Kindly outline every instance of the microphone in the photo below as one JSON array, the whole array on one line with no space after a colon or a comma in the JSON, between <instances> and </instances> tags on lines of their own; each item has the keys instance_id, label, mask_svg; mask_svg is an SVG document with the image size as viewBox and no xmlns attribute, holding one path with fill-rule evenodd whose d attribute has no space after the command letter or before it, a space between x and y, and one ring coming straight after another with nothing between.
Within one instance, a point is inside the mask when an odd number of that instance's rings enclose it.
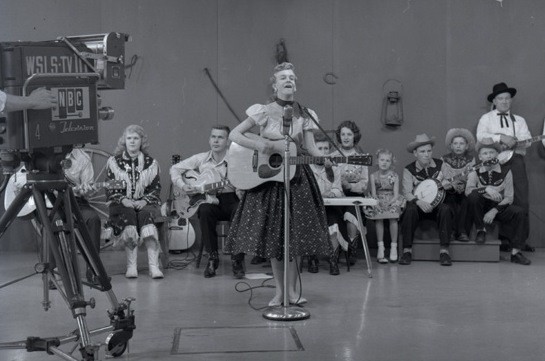
<instances>
[{"instance_id":1,"label":"microphone","mask_svg":"<svg viewBox=\"0 0 545 361\"><path fill-rule=\"evenodd\" d=\"M283 109L283 117L282 115L283 121L283 135L289 135L290 127L292 122L293 114L293 107L289 105L285 105Z\"/></svg>"}]
</instances>

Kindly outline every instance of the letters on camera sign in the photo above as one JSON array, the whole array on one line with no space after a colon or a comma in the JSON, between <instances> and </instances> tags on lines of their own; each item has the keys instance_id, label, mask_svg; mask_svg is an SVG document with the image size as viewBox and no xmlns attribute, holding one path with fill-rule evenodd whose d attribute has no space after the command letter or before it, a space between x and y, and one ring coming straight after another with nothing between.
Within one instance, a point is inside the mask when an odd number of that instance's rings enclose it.
<instances>
[{"instance_id":1,"label":"letters on camera sign","mask_svg":"<svg viewBox=\"0 0 545 361\"><path fill-rule=\"evenodd\" d=\"M57 107L52 110L52 120L70 120L87 119L90 117L89 100L89 91L88 87L71 87L67 88L52 88L51 90L56 94L58 102Z\"/></svg>"}]
</instances>

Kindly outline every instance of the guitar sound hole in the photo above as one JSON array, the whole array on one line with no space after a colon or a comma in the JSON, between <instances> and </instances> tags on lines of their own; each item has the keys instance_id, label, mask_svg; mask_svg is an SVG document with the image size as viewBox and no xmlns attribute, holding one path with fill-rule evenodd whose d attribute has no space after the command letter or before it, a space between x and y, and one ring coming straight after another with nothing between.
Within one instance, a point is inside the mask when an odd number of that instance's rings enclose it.
<instances>
[{"instance_id":1,"label":"guitar sound hole","mask_svg":"<svg viewBox=\"0 0 545 361\"><path fill-rule=\"evenodd\" d=\"M269 158L269 166L274 169L279 167L282 166L283 160L282 162L283 158L282 155L278 154L272 154Z\"/></svg>"}]
</instances>

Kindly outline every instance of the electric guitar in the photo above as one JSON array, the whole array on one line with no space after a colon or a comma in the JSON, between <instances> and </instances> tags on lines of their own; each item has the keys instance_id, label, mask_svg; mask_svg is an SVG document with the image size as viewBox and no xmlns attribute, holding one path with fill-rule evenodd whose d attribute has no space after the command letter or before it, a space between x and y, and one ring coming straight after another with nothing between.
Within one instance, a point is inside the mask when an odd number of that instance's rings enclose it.
<instances>
[{"instance_id":1,"label":"electric guitar","mask_svg":"<svg viewBox=\"0 0 545 361\"><path fill-rule=\"evenodd\" d=\"M232 185L238 189L247 190L269 181L284 182L284 177L283 170L284 154L279 153L267 154L251 149L242 146L234 142L230 144L229 153L228 170L227 175ZM335 163L345 163L357 165L368 166L372 166L372 155L368 154L348 156L325 156L321 157L311 156L297 156L297 151L295 143L290 143L289 149L290 151L289 163L290 179L294 177L297 164L308 164L323 163L327 158ZM284 140L272 141L283 146Z\"/></svg>"},{"instance_id":2,"label":"electric guitar","mask_svg":"<svg viewBox=\"0 0 545 361\"><path fill-rule=\"evenodd\" d=\"M428 203L434 208L441 203L442 203L446 195L444 187L446 185L451 184L466 177L471 172L483 166L488 166L496 164L500 161L496 158L488 161L478 163L470 167L466 167L462 172L452 177L447 179L447 183L444 185L438 180L433 178L425 180L418 184L414 190L413 194L417 199L422 200Z\"/></svg>"},{"instance_id":3,"label":"electric guitar","mask_svg":"<svg viewBox=\"0 0 545 361\"><path fill-rule=\"evenodd\" d=\"M187 170L182 176L182 178L186 184L192 186L196 190L189 194L182 189L175 185L174 186L174 208L182 218L189 218L196 213L200 205L207 203L210 204L219 204L219 201L213 192L230 184L229 180L223 179L219 173L213 169L207 169L200 173L194 170Z\"/></svg>"},{"instance_id":4,"label":"electric guitar","mask_svg":"<svg viewBox=\"0 0 545 361\"><path fill-rule=\"evenodd\" d=\"M528 145L541 140L545 139L545 135L539 135L525 140L517 141L515 145L512 149L505 150L499 153L497 157L499 161L499 163L503 165L504 164L510 160L513 155L515 150L520 149L524 149Z\"/></svg>"},{"instance_id":5,"label":"electric guitar","mask_svg":"<svg viewBox=\"0 0 545 361\"><path fill-rule=\"evenodd\" d=\"M4 194L4 206L6 210L10 207L20 190L16 183L21 184L26 184L27 180L27 173L24 167L9 177ZM124 189L126 186L125 181L119 180L109 180L111 181L90 183L91 186L97 190L104 188L107 189ZM37 208L33 197L31 196L18 214L17 217L24 217L30 214ZM45 198L47 208L53 207L49 199ZM77 190L81 188L81 186L77 186L72 189ZM17 181L20 176L21 178Z\"/></svg>"}]
</instances>

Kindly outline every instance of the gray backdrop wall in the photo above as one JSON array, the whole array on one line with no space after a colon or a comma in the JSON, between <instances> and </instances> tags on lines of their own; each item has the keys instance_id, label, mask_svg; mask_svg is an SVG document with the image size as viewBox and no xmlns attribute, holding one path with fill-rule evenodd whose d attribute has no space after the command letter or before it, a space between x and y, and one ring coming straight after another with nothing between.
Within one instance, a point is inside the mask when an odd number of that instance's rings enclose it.
<instances>
[{"instance_id":1,"label":"gray backdrop wall","mask_svg":"<svg viewBox=\"0 0 545 361\"><path fill-rule=\"evenodd\" d=\"M152 155L160 160L165 198L169 183L168 170L172 154L190 155L207 149L209 127L217 123L235 126L238 122L219 97L204 72L207 67L240 118L250 104L265 101L272 92L268 81L275 59L275 45L284 38L290 60L295 64L298 77L298 100L316 111L327 130L347 119L355 120L363 130L362 147L373 154L380 147L389 147L398 157L398 171L413 158L404 148L417 134L425 132L437 137L436 156L445 153L444 135L452 127L465 127L474 131L479 117L490 108L485 98L495 83L503 81L519 90L513 105L515 112L525 117L533 135L541 134L545 115L543 78L545 53L545 3L540 0L387 0L96 0L1 0L0 5L0 41L23 40L27 41L50 40L62 35L78 35L116 31L131 34L133 41L126 45L127 60L136 57L136 63L127 74L126 90L102 91L103 102L116 108L115 120L100 123L100 148L111 152L124 127L134 123L143 125L150 136ZM527 164L531 187L531 245L545 246L541 234L545 233L545 194L541 190L545 175L544 147L538 142L528 151ZM397 79L403 83L404 125L388 130L381 122L381 108L384 95L383 84L387 79ZM32 234L25 223L17 221L0 243L0 250L14 250L33 247ZM326 73L334 73L337 78L333 86L323 81Z\"/></svg>"}]
</instances>

